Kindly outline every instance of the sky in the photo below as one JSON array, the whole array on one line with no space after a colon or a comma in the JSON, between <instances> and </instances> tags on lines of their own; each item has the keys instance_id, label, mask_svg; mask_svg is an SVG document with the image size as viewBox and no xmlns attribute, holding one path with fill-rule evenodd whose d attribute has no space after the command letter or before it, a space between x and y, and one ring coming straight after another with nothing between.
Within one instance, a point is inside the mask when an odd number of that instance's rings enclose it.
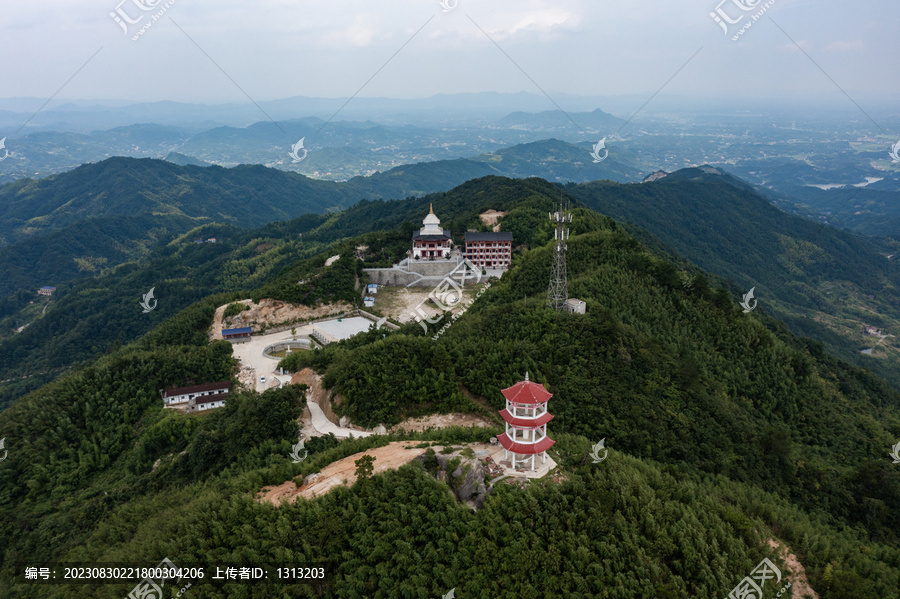
<instances>
[{"instance_id":1,"label":"sky","mask_svg":"<svg viewBox=\"0 0 900 599\"><path fill-rule=\"evenodd\" d=\"M483 91L596 96L636 95L650 98L657 92L697 98L778 99L867 103L900 99L900 38L895 27L900 20L900 1L876 0L857 3L834 0L476 0L411 0L51 0L22 2L5 1L0 16L3 59L0 68L0 98L20 97L215 103L263 101L296 96L421 98L439 94ZM710 13L738 23L719 26Z\"/></svg>"}]
</instances>

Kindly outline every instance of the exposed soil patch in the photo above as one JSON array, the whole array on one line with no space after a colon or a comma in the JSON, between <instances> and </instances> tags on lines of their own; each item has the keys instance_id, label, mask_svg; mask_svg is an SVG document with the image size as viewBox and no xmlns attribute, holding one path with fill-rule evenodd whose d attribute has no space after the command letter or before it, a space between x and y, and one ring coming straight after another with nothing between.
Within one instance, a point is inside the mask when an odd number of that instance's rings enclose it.
<instances>
[{"instance_id":1,"label":"exposed soil patch","mask_svg":"<svg viewBox=\"0 0 900 599\"><path fill-rule=\"evenodd\" d=\"M268 327L280 324L312 320L345 311L351 311L355 308L346 302L339 302L332 304L318 305L314 307L293 304L266 298L257 303L249 299L238 301L251 309L243 311L223 322L224 312L228 305L223 305L216 309L212 327L209 335L211 341L221 339L221 328L232 328L251 327L252 331L256 333Z\"/></svg>"},{"instance_id":2,"label":"exposed soil patch","mask_svg":"<svg viewBox=\"0 0 900 599\"><path fill-rule=\"evenodd\" d=\"M408 419L392 427L390 431L423 431L430 427L438 429L454 426L460 426L467 427L471 426L488 427L496 426L496 424L479 415L462 413L451 413L447 414L434 414L423 417Z\"/></svg>"},{"instance_id":3,"label":"exposed soil patch","mask_svg":"<svg viewBox=\"0 0 900 599\"><path fill-rule=\"evenodd\" d=\"M786 576L791 583L791 599L819 599L818 595L810 586L804 567L799 561L795 554L790 552L788 547L779 543L775 539L769 538L767 542L770 548L777 551L784 564L789 571Z\"/></svg>"},{"instance_id":4,"label":"exposed soil patch","mask_svg":"<svg viewBox=\"0 0 900 599\"><path fill-rule=\"evenodd\" d=\"M414 315L417 308L421 307L427 318L432 319L441 313L437 307L427 302L428 297L432 292L432 288L414 287L380 287L375 305L382 313L401 323L406 323L414 320Z\"/></svg>"},{"instance_id":5,"label":"exposed soil patch","mask_svg":"<svg viewBox=\"0 0 900 599\"><path fill-rule=\"evenodd\" d=\"M500 228L498 220L507 214L507 212L502 212L491 209L479 215L480 219L482 223L489 226L493 226L493 231L498 232Z\"/></svg>"},{"instance_id":6,"label":"exposed soil patch","mask_svg":"<svg viewBox=\"0 0 900 599\"><path fill-rule=\"evenodd\" d=\"M422 310L427 318L432 319L441 314L442 310L438 306L427 301L433 289L429 287L406 287L380 286L375 301L375 307L382 315L390 317L396 321L403 324L414 321L418 309ZM451 312L457 312L461 306L473 300L479 289L473 286L469 285L463 289L463 297L460 302L449 306ZM446 319L440 322L447 322Z\"/></svg>"},{"instance_id":7,"label":"exposed soil patch","mask_svg":"<svg viewBox=\"0 0 900 599\"><path fill-rule=\"evenodd\" d=\"M369 455L375 458L373 474L378 474L387 470L398 468L425 452L424 448L404 449L412 443L410 441L391 443L387 446L371 449L334 462L325 467L311 483L299 488L293 480L276 486L264 487L257 495L257 500L261 502L268 501L276 505L283 501L295 501L297 497L312 498L322 495L340 485L351 486L356 480L356 461L364 455Z\"/></svg>"}]
</instances>

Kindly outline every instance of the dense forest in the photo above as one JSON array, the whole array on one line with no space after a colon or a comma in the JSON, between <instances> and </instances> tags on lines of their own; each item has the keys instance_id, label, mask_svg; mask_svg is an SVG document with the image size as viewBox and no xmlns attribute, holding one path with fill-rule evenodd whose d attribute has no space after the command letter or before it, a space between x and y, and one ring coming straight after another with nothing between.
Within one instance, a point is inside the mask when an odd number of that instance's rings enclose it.
<instances>
[{"instance_id":1,"label":"dense forest","mask_svg":"<svg viewBox=\"0 0 900 599\"><path fill-rule=\"evenodd\" d=\"M487 209L515 212L528 197L559 197L559 188L539 179L513 180L492 176L470 181L445 193L394 201L364 200L338 213L312 214L251 229L207 224L171 238L179 221L169 216L109 217L97 238L97 222L87 220L56 233L35 237L35 249L21 243L6 249L11 266L7 285L56 283L43 275L84 278L63 283L40 320L33 287L0 298L0 354L14 357L0 362L0 406L51 379L73 363L137 338L165 317L210 293L251 291L269 282L297 261L330 250L331 255L350 251L335 245L353 239L374 249L364 255L366 266L387 266L403 257L411 233L433 202L437 206L443 226L451 230L458 244L466 230L484 228L476 215ZM799 335L821 341L829 352L881 375L899 387L900 350L894 337L875 338L863 334L863 325L871 325L890 335L900 320L895 289L900 282L896 266L879 254L896 251L888 241L856 236L785 214L757 195L749 185L712 169L684 169L652 183L625 185L606 181L565 187L565 195L617 219L645 244L677 261L685 271L696 271L685 259L722 278L722 283L737 297L754 287L760 310L777 317ZM130 218L123 231L146 219L171 219L174 225L152 228L128 250L130 263L117 270L117 262L125 258L113 221ZM518 240L527 240L543 221L542 212L533 209L526 217L507 217L503 226ZM136 313L121 303L134 304L154 285L163 285L167 299L153 315ZM35 268L27 266L39 248L51 254L69 251L69 246L86 248L80 261L45 261ZM156 161L123 159L131 176L166 178L153 168ZM69 315L82 313L88 301L97 319L111 326L88 326ZM109 181L119 181L125 174L114 175L116 163L106 164ZM192 244L195 237L217 237L218 244ZM859 352L868 347L874 348L871 356ZM91 244L99 244L100 250L90 254ZM231 176L219 175L223 186ZM123 278L135 283L123 287Z\"/></svg>"},{"instance_id":2,"label":"dense forest","mask_svg":"<svg viewBox=\"0 0 900 599\"><path fill-rule=\"evenodd\" d=\"M292 369L310 365L327 373L324 382L346 399L337 409L365 425L392 424L426 409L451 411L466 405L455 389L460 385L502 409L500 390L520 380L526 370L558 394L552 405L555 428L593 438L616 438L616 446L633 455L726 476L786 494L810 508L822 508L850 524L865 524L876 539L895 543L900 525L900 476L881 457L899 423L900 394L879 378L829 357L815 342L796 340L774 319L745 315L724 288L713 288L703 273L686 277L672 263L653 255L611 221L589 217L586 211L576 210L576 232L597 222L600 229L571 237L567 256L570 295L587 301L587 316L553 315L545 309L544 292L550 257L548 248L538 248L517 259L516 267L489 291L435 343L411 326L396 335L348 350L341 345L296 355L282 363ZM549 236L550 222L533 234L536 239ZM442 398L425 407L422 397Z\"/></svg>"},{"instance_id":3,"label":"dense forest","mask_svg":"<svg viewBox=\"0 0 900 599\"><path fill-rule=\"evenodd\" d=\"M431 200L440 199L446 207L442 212L443 224L461 238L466 229L480 225L477 214L487 209L514 205L519 198L554 192L554 188L542 180L520 181L491 177L430 198L395 201L364 201L346 211L331 215L308 214L290 221L272 223L258 229L244 230L225 225L206 225L152 246L146 258L107 269L85 280L59 284L43 315L29 303L35 299L34 290L23 290L0 300L0 408L47 382L79 362L136 339L193 302L210 295L224 293L224 301L253 296L308 303L316 300L355 299L354 282L333 272L320 282L325 258L334 254L353 255L360 244L370 246L362 267L385 267L403 258L415 222L421 222ZM159 306L149 314L143 313L138 301L152 287ZM194 244L195 236L217 236L217 243ZM293 284L306 278L310 283L298 291ZM349 263L342 261L338 271Z\"/></svg>"},{"instance_id":4,"label":"dense forest","mask_svg":"<svg viewBox=\"0 0 900 599\"><path fill-rule=\"evenodd\" d=\"M305 399L301 385L257 393L235 389L222 409L186 415L162 408L161 388L230 379L237 374L229 343L207 341L214 308L244 297L273 297L300 303L349 299L361 267L395 259L430 199L364 203L340 215L314 215L213 244L170 243L149 264L125 265L97 280L95 296L80 283L62 291L58 302L112 317L110 322L71 332L71 340L46 357L47 365L70 370L0 411L7 458L0 465L0 598L124 597L133 585L26 585L14 579L23 561L158 563L166 556L178 565L247 564L317 565L328 572L322 585L192 582L191 597L440 597L455 589L456 597L723 597L766 556L788 570L768 540L784 543L797 555L821 599L900 598L900 472L886 453L900 435L900 394L883 379L829 355L820 343L795 337L784 324L759 311L746 315L718 280L684 262L674 262L632 236L626 227L585 207L575 208L568 254L569 294L588 303L585 316L548 311L545 301L552 229L545 215L559 198L557 188L539 180L486 179L469 183L443 196L442 224L456 232L479 226L477 213L489 208L508 210L501 226L516 236L514 266L435 341L418 326L368 333L284 360L293 369L311 365L345 401L334 408L365 427L435 412L465 411L486 414L502 407L500 390L522 379L526 371L554 395L549 404L557 475L522 486L497 485L477 512L458 503L447 487L417 461L310 500L276 506L255 499L260 489L316 473L332 462L397 440L446 445L488 440L499 428L455 428L345 440L323 437L307 440L308 460L294 464L289 456ZM33 345L4 345L21 364L46 348L33 337ZM161 307L143 315L135 302L155 282ZM591 446L605 437L610 457L598 465L585 458ZM28 329L65 321L51 310ZM96 344L70 356L86 334L97 334ZM151 274L163 266L177 282L158 283ZM370 247L363 262L352 257L360 246ZM329 268L323 262L335 253L343 256ZM180 305L164 306L163 297L177 297Z\"/></svg>"},{"instance_id":5,"label":"dense forest","mask_svg":"<svg viewBox=\"0 0 900 599\"><path fill-rule=\"evenodd\" d=\"M624 185L601 181L565 186L565 191L589 207L629 225L628 230L647 243L682 258L730 282L732 292L739 295L754 287L760 309L786 323L795 334L821 341L831 353L886 377L900 390L900 348L893 338L873 338L862 333L867 324L896 335L900 322L900 265L887 258L900 248L895 240L868 237L828 227L798 216L788 215L757 194L751 186L717 169L704 167L680 170L661 179L638 185ZM872 356L860 353L866 348L873 348Z\"/></svg>"},{"instance_id":6,"label":"dense forest","mask_svg":"<svg viewBox=\"0 0 900 599\"><path fill-rule=\"evenodd\" d=\"M274 220L290 219L303 214L348 206L360 198L343 192L338 183L318 181L300 175L254 165L244 165L233 168L182 166L161 160L114 157L95 164L85 164L71 171L37 180L22 179L0 187L0 201L6 213L0 223L0 242L4 245L25 239L37 233L57 230L88 218L148 213L203 217L247 227L258 227Z\"/></svg>"}]
</instances>

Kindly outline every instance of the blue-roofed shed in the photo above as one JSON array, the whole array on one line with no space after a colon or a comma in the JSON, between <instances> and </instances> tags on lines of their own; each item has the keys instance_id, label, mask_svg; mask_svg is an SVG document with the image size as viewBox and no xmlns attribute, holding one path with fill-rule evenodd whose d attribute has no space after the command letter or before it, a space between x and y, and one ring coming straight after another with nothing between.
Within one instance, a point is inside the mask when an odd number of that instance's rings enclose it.
<instances>
[{"instance_id":1,"label":"blue-roofed shed","mask_svg":"<svg viewBox=\"0 0 900 599\"><path fill-rule=\"evenodd\" d=\"M241 327L243 328L225 329L222 330L222 335L223 339L231 341L232 340L245 340L250 338L252 331L251 327Z\"/></svg>"}]
</instances>

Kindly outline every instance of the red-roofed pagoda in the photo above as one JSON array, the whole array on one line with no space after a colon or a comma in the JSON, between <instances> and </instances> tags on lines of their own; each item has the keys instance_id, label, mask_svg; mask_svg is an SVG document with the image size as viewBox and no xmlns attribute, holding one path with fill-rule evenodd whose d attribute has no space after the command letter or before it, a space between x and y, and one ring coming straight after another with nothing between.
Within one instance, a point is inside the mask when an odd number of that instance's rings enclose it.
<instances>
[{"instance_id":1,"label":"red-roofed pagoda","mask_svg":"<svg viewBox=\"0 0 900 599\"><path fill-rule=\"evenodd\" d=\"M547 411L547 403L552 395L541 385L530 381L527 372L525 380L501 391L506 400L506 407L499 412L506 423L506 432L498 437L498 441L504 447L506 459L512 452L512 467L527 466L530 457L530 470L535 471L535 455L541 455L541 464L546 463L546 452L555 442L547 436L547 423L554 417Z\"/></svg>"}]
</instances>

